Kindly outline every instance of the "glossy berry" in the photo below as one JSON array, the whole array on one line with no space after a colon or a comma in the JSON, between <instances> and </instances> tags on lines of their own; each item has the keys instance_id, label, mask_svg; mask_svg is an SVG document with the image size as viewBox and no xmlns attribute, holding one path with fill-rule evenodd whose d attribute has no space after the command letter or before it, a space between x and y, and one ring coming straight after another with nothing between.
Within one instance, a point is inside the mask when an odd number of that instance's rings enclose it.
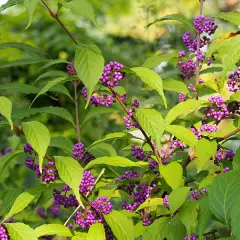
<instances>
[{"instance_id":1,"label":"glossy berry","mask_svg":"<svg viewBox=\"0 0 240 240\"><path fill-rule=\"evenodd\" d=\"M114 62L112 61L104 67L104 71L100 79L104 86L114 87L118 85L120 81L124 79L125 73L117 71L124 67L123 65L117 62Z\"/></svg>"},{"instance_id":2,"label":"glossy berry","mask_svg":"<svg viewBox=\"0 0 240 240\"><path fill-rule=\"evenodd\" d=\"M207 17L200 15L202 16L198 16L194 19L193 24L197 30L198 30L200 34L204 33L208 33L206 34L210 35L214 34L217 28L217 26L214 21L214 19Z\"/></svg>"},{"instance_id":3,"label":"glossy berry","mask_svg":"<svg viewBox=\"0 0 240 240\"><path fill-rule=\"evenodd\" d=\"M44 209L45 208L39 207L37 210L38 215L42 218L47 218L47 215Z\"/></svg>"},{"instance_id":4,"label":"glossy berry","mask_svg":"<svg viewBox=\"0 0 240 240\"><path fill-rule=\"evenodd\" d=\"M167 209L168 208L169 208L168 195L165 195L164 200L163 198L163 203Z\"/></svg>"},{"instance_id":5,"label":"glossy berry","mask_svg":"<svg viewBox=\"0 0 240 240\"><path fill-rule=\"evenodd\" d=\"M95 181L94 177L91 173L90 171L84 171L81 183L80 184L79 190L80 192L81 193L85 195L88 193L90 193L92 188L94 185Z\"/></svg>"},{"instance_id":6,"label":"glossy berry","mask_svg":"<svg viewBox=\"0 0 240 240\"><path fill-rule=\"evenodd\" d=\"M180 51L178 55L180 59L181 58L186 56L186 52L183 50L184 51Z\"/></svg>"},{"instance_id":7,"label":"glossy berry","mask_svg":"<svg viewBox=\"0 0 240 240\"><path fill-rule=\"evenodd\" d=\"M232 92L236 92L240 90L240 67L238 67L237 71L234 72L229 75L228 78L229 79L227 83L228 85L229 91Z\"/></svg>"},{"instance_id":8,"label":"glossy berry","mask_svg":"<svg viewBox=\"0 0 240 240\"><path fill-rule=\"evenodd\" d=\"M178 61L177 65L180 71L184 78L188 79L194 76L195 72L195 64L194 62L190 57L187 62L182 61Z\"/></svg>"},{"instance_id":9,"label":"glossy berry","mask_svg":"<svg viewBox=\"0 0 240 240\"><path fill-rule=\"evenodd\" d=\"M134 145L132 145L132 156L135 156L137 160L146 160L146 161L151 157L151 153L149 152L145 154L143 149L141 147L137 147Z\"/></svg>"},{"instance_id":10,"label":"glossy berry","mask_svg":"<svg viewBox=\"0 0 240 240\"><path fill-rule=\"evenodd\" d=\"M103 196L100 197L96 200L92 202L91 203L92 208L93 206L94 211L98 212L96 213L101 213L106 215L110 213L112 210L112 205L108 198L109 197Z\"/></svg>"},{"instance_id":11,"label":"glossy berry","mask_svg":"<svg viewBox=\"0 0 240 240\"><path fill-rule=\"evenodd\" d=\"M6 227L4 225L0 225L0 240L9 240L10 238L9 234Z\"/></svg>"},{"instance_id":12,"label":"glossy berry","mask_svg":"<svg viewBox=\"0 0 240 240\"><path fill-rule=\"evenodd\" d=\"M129 170L130 171L126 171L124 174L120 175L117 179L116 177L115 181L117 183L121 182L119 181L127 180L135 178L139 178L140 176L141 175L137 172Z\"/></svg>"},{"instance_id":13,"label":"glossy berry","mask_svg":"<svg viewBox=\"0 0 240 240\"><path fill-rule=\"evenodd\" d=\"M80 226L83 229L89 228L91 225L97 222L97 216L95 212L91 210L85 209L86 210L81 210L76 212L75 216L73 218L76 224Z\"/></svg>"},{"instance_id":14,"label":"glossy berry","mask_svg":"<svg viewBox=\"0 0 240 240\"><path fill-rule=\"evenodd\" d=\"M33 154L33 150L32 146L28 143L27 142L24 146L24 152L26 153Z\"/></svg>"},{"instance_id":15,"label":"glossy berry","mask_svg":"<svg viewBox=\"0 0 240 240\"><path fill-rule=\"evenodd\" d=\"M179 93L178 96L178 103L185 101L187 99L187 95L182 93Z\"/></svg>"}]
</instances>

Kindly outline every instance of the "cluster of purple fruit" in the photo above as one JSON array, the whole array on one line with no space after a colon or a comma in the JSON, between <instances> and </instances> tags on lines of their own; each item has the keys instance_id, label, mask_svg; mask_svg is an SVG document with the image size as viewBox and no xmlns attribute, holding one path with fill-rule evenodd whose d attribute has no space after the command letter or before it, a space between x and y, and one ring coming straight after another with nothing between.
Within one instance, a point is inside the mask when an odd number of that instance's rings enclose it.
<instances>
[{"instance_id":1,"label":"cluster of purple fruit","mask_svg":"<svg viewBox=\"0 0 240 240\"><path fill-rule=\"evenodd\" d=\"M97 222L101 222L100 223L104 222L103 214L107 215L108 214L112 211L112 205L109 200L106 196L101 196L103 197L100 197L96 200L90 203L91 209L80 210L76 212L75 216L73 218L76 224L80 226L80 227L84 229L88 228L93 224Z\"/></svg>"},{"instance_id":2,"label":"cluster of purple fruit","mask_svg":"<svg viewBox=\"0 0 240 240\"><path fill-rule=\"evenodd\" d=\"M232 161L234 157L234 153L232 149L228 149L228 150L221 148L220 148L215 156L214 164L215 163L216 165L220 165L218 164L222 161L229 160L227 161Z\"/></svg>"},{"instance_id":3,"label":"cluster of purple fruit","mask_svg":"<svg viewBox=\"0 0 240 240\"><path fill-rule=\"evenodd\" d=\"M136 99L135 98L132 104L133 108L128 110L127 116L123 118L127 130L130 130L131 126L136 127L134 128L138 128L138 123L132 120L132 118L134 114L136 108L139 108L140 104L138 100Z\"/></svg>"},{"instance_id":4,"label":"cluster of purple fruit","mask_svg":"<svg viewBox=\"0 0 240 240\"><path fill-rule=\"evenodd\" d=\"M84 144L81 142L80 142L76 144L72 147L73 157L73 158L79 161L84 161L82 162L86 164L95 158L90 154L91 153L86 152L84 148Z\"/></svg>"},{"instance_id":5,"label":"cluster of purple fruit","mask_svg":"<svg viewBox=\"0 0 240 240\"><path fill-rule=\"evenodd\" d=\"M227 83L228 85L229 91L232 92L238 92L240 89L240 67L238 67L237 71L234 72L229 75L228 78L229 79Z\"/></svg>"},{"instance_id":6,"label":"cluster of purple fruit","mask_svg":"<svg viewBox=\"0 0 240 240\"><path fill-rule=\"evenodd\" d=\"M42 178L42 181L46 183L53 182L58 178L58 172L56 168L56 166L54 162L49 160L44 166L42 170L42 174L40 173L39 164L36 164L35 162L35 158L29 157L27 157L25 161L25 165L30 169L34 171L35 171L37 178ZM29 143L26 143L24 147L24 152L27 153L31 154L31 155L35 153L33 149Z\"/></svg>"},{"instance_id":7,"label":"cluster of purple fruit","mask_svg":"<svg viewBox=\"0 0 240 240\"><path fill-rule=\"evenodd\" d=\"M132 152L132 156L133 156L138 160L143 160L148 161L148 160L151 156L151 152L145 153L143 149L144 148L138 147L137 147L133 144L131 148Z\"/></svg>"},{"instance_id":8,"label":"cluster of purple fruit","mask_svg":"<svg viewBox=\"0 0 240 240\"><path fill-rule=\"evenodd\" d=\"M208 193L208 189L204 188L200 191L201 190L195 190L191 192L190 199L192 199L199 200L203 195L204 194Z\"/></svg>"},{"instance_id":9,"label":"cluster of purple fruit","mask_svg":"<svg viewBox=\"0 0 240 240\"><path fill-rule=\"evenodd\" d=\"M9 240L10 238L9 234L6 227L2 224L1 226L0 224L0 240Z\"/></svg>"}]
</instances>

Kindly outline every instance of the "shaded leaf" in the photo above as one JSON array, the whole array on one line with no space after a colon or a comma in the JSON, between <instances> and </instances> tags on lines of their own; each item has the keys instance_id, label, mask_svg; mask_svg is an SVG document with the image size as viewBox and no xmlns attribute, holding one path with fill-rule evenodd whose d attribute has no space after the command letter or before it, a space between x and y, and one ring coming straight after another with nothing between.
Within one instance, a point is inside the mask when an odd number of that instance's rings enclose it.
<instances>
[{"instance_id":1,"label":"shaded leaf","mask_svg":"<svg viewBox=\"0 0 240 240\"><path fill-rule=\"evenodd\" d=\"M15 5L20 4L24 2L24 0L8 0L7 3L6 3L2 5L1 4L0 11L1 12L6 9Z\"/></svg>"},{"instance_id":2,"label":"shaded leaf","mask_svg":"<svg viewBox=\"0 0 240 240\"><path fill-rule=\"evenodd\" d=\"M156 145L159 149L160 145L160 140L163 134L165 125L164 120L159 112L154 109L136 109L136 117L140 125L146 133L148 133L156 143Z\"/></svg>"},{"instance_id":3,"label":"shaded leaf","mask_svg":"<svg viewBox=\"0 0 240 240\"><path fill-rule=\"evenodd\" d=\"M26 28L28 28L31 24L33 19L33 15L39 1L40 0L24 0L24 4L29 16L29 20L28 24Z\"/></svg>"},{"instance_id":4,"label":"shaded leaf","mask_svg":"<svg viewBox=\"0 0 240 240\"><path fill-rule=\"evenodd\" d=\"M39 237L49 235L66 236L72 236L72 234L69 228L63 225L59 224L45 224L36 228L35 230L37 237Z\"/></svg>"},{"instance_id":5,"label":"shaded leaf","mask_svg":"<svg viewBox=\"0 0 240 240\"><path fill-rule=\"evenodd\" d=\"M240 25L240 12L221 12L214 16L215 18L219 18L235 24L238 26Z\"/></svg>"},{"instance_id":6,"label":"shaded leaf","mask_svg":"<svg viewBox=\"0 0 240 240\"><path fill-rule=\"evenodd\" d=\"M36 121L31 121L33 122L24 122L23 125L23 131L25 135L27 141L37 153L39 158L39 164L40 172L42 172L42 168L43 158L45 155L50 142L50 134L46 126L41 123Z\"/></svg>"},{"instance_id":7,"label":"shaded leaf","mask_svg":"<svg viewBox=\"0 0 240 240\"><path fill-rule=\"evenodd\" d=\"M134 240L134 226L132 222L126 216L119 212L115 210L114 210L107 215L104 215L104 218L110 227L112 231L118 240Z\"/></svg>"},{"instance_id":8,"label":"shaded leaf","mask_svg":"<svg viewBox=\"0 0 240 240\"><path fill-rule=\"evenodd\" d=\"M7 120L9 123L11 127L12 130L13 128L13 124L11 114L12 116L12 102L7 98L3 96L0 96L0 114L4 116Z\"/></svg>"}]
</instances>

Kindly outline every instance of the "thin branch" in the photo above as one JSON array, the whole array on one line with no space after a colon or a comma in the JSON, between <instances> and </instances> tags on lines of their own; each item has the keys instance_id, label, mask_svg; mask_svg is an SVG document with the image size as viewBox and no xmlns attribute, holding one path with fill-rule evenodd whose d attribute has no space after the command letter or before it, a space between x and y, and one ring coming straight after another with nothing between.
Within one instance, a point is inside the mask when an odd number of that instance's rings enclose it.
<instances>
[{"instance_id":1,"label":"thin branch","mask_svg":"<svg viewBox=\"0 0 240 240\"><path fill-rule=\"evenodd\" d=\"M239 131L240 133L240 128L238 128L236 129L223 137L223 141L224 140L238 133Z\"/></svg>"},{"instance_id":2,"label":"thin branch","mask_svg":"<svg viewBox=\"0 0 240 240\"><path fill-rule=\"evenodd\" d=\"M75 38L69 31L59 18L58 15L58 13L54 13L49 7L45 1L46 0L41 0L42 2L45 6L49 12L52 17L59 23L64 30L66 32L76 45L78 44L78 42Z\"/></svg>"},{"instance_id":3,"label":"thin branch","mask_svg":"<svg viewBox=\"0 0 240 240\"><path fill-rule=\"evenodd\" d=\"M146 133L142 128L140 125L141 124L137 124L139 125L139 130L141 131L145 138L147 142L150 146L154 153L156 157L158 162L161 163L161 159L158 152L154 146L153 145L151 141L151 140ZM112 93L116 99L120 104L126 113L128 113L128 108L126 106L115 91L114 91L112 87L108 87L109 89ZM133 121L138 123L138 122L133 115L131 118Z\"/></svg>"},{"instance_id":4,"label":"thin branch","mask_svg":"<svg viewBox=\"0 0 240 240\"><path fill-rule=\"evenodd\" d=\"M76 123L76 127L75 125L77 136L78 141L80 144L80 130L79 117L79 113L78 98L78 92L77 88L79 83L78 81L73 81L74 89L74 97L75 107Z\"/></svg>"}]
</instances>

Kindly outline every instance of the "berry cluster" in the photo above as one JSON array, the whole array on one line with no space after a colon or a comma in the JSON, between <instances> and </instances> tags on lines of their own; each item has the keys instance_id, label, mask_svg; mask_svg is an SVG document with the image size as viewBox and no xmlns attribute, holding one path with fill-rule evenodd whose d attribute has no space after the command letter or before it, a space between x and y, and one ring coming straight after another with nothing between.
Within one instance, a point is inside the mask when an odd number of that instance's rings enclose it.
<instances>
[{"instance_id":1,"label":"berry cluster","mask_svg":"<svg viewBox=\"0 0 240 240\"><path fill-rule=\"evenodd\" d=\"M144 202L145 202L146 199L149 198L151 193L152 187L150 187L146 184L139 184L135 191L133 192L133 196L134 202L130 204L127 204L125 200L122 204L123 208L129 211L130 212L132 212Z\"/></svg>"},{"instance_id":2,"label":"berry cluster","mask_svg":"<svg viewBox=\"0 0 240 240\"><path fill-rule=\"evenodd\" d=\"M198 16L194 19L193 24L197 30L198 30L200 34L205 33L209 35L210 35L214 34L217 28L217 26L212 18L206 17L202 15L200 16Z\"/></svg>"},{"instance_id":3,"label":"berry cluster","mask_svg":"<svg viewBox=\"0 0 240 240\"><path fill-rule=\"evenodd\" d=\"M203 188L202 191L196 190L192 191L190 197L190 199L194 199L198 200L202 197L204 193L208 193L208 190L205 188Z\"/></svg>"},{"instance_id":4,"label":"berry cluster","mask_svg":"<svg viewBox=\"0 0 240 240\"><path fill-rule=\"evenodd\" d=\"M74 61L71 61L67 66L67 71L69 76L72 76L77 75L76 69L75 69L74 65Z\"/></svg>"},{"instance_id":5,"label":"berry cluster","mask_svg":"<svg viewBox=\"0 0 240 240\"><path fill-rule=\"evenodd\" d=\"M217 121L220 121L225 118L228 118L229 114L228 105L227 107L226 100L223 99L221 95L217 95L219 96L213 96L208 99L209 101L210 102L214 104L210 106L209 106L205 109L205 113L207 118L213 118Z\"/></svg>"},{"instance_id":6,"label":"berry cluster","mask_svg":"<svg viewBox=\"0 0 240 240\"><path fill-rule=\"evenodd\" d=\"M195 65L194 61L190 58L186 61L188 62L182 61L183 60L177 62L178 67L184 78L188 79L194 76L195 72Z\"/></svg>"},{"instance_id":7,"label":"berry cluster","mask_svg":"<svg viewBox=\"0 0 240 240\"><path fill-rule=\"evenodd\" d=\"M240 90L240 67L238 67L237 71L234 72L229 75L228 78L229 79L227 83L228 85L229 91L232 92L236 92Z\"/></svg>"},{"instance_id":8,"label":"berry cluster","mask_svg":"<svg viewBox=\"0 0 240 240\"><path fill-rule=\"evenodd\" d=\"M40 173L39 164L36 164L35 162L35 158L29 157L27 157L25 161L25 165L30 169L34 171L35 171L37 179L38 178L42 177L42 181L46 183L53 182L58 178L58 172L56 168L56 166L54 162L50 160L44 165L42 170L42 174ZM24 147L24 152L32 154L34 153L34 151L30 144L28 142Z\"/></svg>"},{"instance_id":9,"label":"berry cluster","mask_svg":"<svg viewBox=\"0 0 240 240\"><path fill-rule=\"evenodd\" d=\"M139 178L140 176L141 175L137 172L129 170L130 171L126 171L124 174L120 175L117 179L116 177L115 181L117 183L121 182L119 181L127 180L135 178Z\"/></svg>"},{"instance_id":10,"label":"berry cluster","mask_svg":"<svg viewBox=\"0 0 240 240\"><path fill-rule=\"evenodd\" d=\"M95 212L91 210L87 209L83 210L81 210L76 212L75 216L73 218L76 224L80 226L83 229L89 228L91 225L96 223L97 221L97 216Z\"/></svg>"},{"instance_id":11,"label":"berry cluster","mask_svg":"<svg viewBox=\"0 0 240 240\"><path fill-rule=\"evenodd\" d=\"M101 82L106 86L113 87L117 86L119 83L119 81L123 80L125 76L125 73L117 71L124 67L123 65L115 61L115 62L112 61L104 67L104 71L101 77L100 78Z\"/></svg>"},{"instance_id":12,"label":"berry cluster","mask_svg":"<svg viewBox=\"0 0 240 240\"><path fill-rule=\"evenodd\" d=\"M189 90L193 92L196 92L196 88L192 85L194 84L189 84L188 87Z\"/></svg>"},{"instance_id":13,"label":"berry cluster","mask_svg":"<svg viewBox=\"0 0 240 240\"><path fill-rule=\"evenodd\" d=\"M178 95L178 103L185 101L187 99L187 95L180 92Z\"/></svg>"},{"instance_id":14,"label":"berry cluster","mask_svg":"<svg viewBox=\"0 0 240 240\"><path fill-rule=\"evenodd\" d=\"M216 132L217 130L217 129L216 125L204 124L200 127L199 131L200 129L200 132L208 132L206 133Z\"/></svg>"},{"instance_id":15,"label":"berry cluster","mask_svg":"<svg viewBox=\"0 0 240 240\"><path fill-rule=\"evenodd\" d=\"M168 208L169 208L168 195L165 195L163 199L163 203L167 209Z\"/></svg>"},{"instance_id":16,"label":"berry cluster","mask_svg":"<svg viewBox=\"0 0 240 240\"><path fill-rule=\"evenodd\" d=\"M214 164L215 163L217 165L219 165L220 162L225 160L232 161L234 157L234 154L232 149L224 150L226 149L220 148L215 156Z\"/></svg>"},{"instance_id":17,"label":"berry cluster","mask_svg":"<svg viewBox=\"0 0 240 240\"><path fill-rule=\"evenodd\" d=\"M197 237L193 235L189 237L187 236L184 237L184 240L197 240Z\"/></svg>"},{"instance_id":18,"label":"berry cluster","mask_svg":"<svg viewBox=\"0 0 240 240\"><path fill-rule=\"evenodd\" d=\"M136 157L137 160L145 160L147 161L151 156L151 152L149 152L146 154L145 154L143 149L141 147L137 147L134 145L132 145L132 156Z\"/></svg>"},{"instance_id":19,"label":"berry cluster","mask_svg":"<svg viewBox=\"0 0 240 240\"><path fill-rule=\"evenodd\" d=\"M68 186L65 186L61 191L56 189L53 190L53 192L54 202L63 206L66 208L75 207L77 207L79 204L77 200L75 195L71 194L68 195L68 192L72 189Z\"/></svg>"},{"instance_id":20,"label":"berry cluster","mask_svg":"<svg viewBox=\"0 0 240 240\"><path fill-rule=\"evenodd\" d=\"M169 149L173 151L174 150L177 148L179 149L183 149L187 147L186 144L185 144L179 140L175 139L171 142L170 148L169 146Z\"/></svg>"},{"instance_id":21,"label":"berry cluster","mask_svg":"<svg viewBox=\"0 0 240 240\"><path fill-rule=\"evenodd\" d=\"M133 115L135 111L135 108L139 108L140 104L138 100L136 99L135 98L132 104L133 108L134 109L129 109L127 115L128 116L123 118L123 119L125 123L125 125L127 130L130 130L131 126L136 127L134 128L138 128L139 127L138 123L132 120Z\"/></svg>"},{"instance_id":22,"label":"berry cluster","mask_svg":"<svg viewBox=\"0 0 240 240\"><path fill-rule=\"evenodd\" d=\"M6 227L4 225L0 225L0 240L9 240L10 238L9 234Z\"/></svg>"},{"instance_id":23,"label":"berry cluster","mask_svg":"<svg viewBox=\"0 0 240 240\"><path fill-rule=\"evenodd\" d=\"M81 160L82 161L86 164L95 158L90 154L91 153L86 152L84 148L84 144L81 142L80 142L76 144L72 147L73 157L73 158L79 161Z\"/></svg>"},{"instance_id":24,"label":"berry cluster","mask_svg":"<svg viewBox=\"0 0 240 240\"><path fill-rule=\"evenodd\" d=\"M201 132L193 127L189 129L191 130L191 132L195 135L198 140L200 140L202 138L201 133Z\"/></svg>"},{"instance_id":25,"label":"berry cluster","mask_svg":"<svg viewBox=\"0 0 240 240\"><path fill-rule=\"evenodd\" d=\"M153 222L149 215L148 213L148 215L144 215L143 217L142 224L144 226L148 226L152 224Z\"/></svg>"},{"instance_id":26,"label":"berry cluster","mask_svg":"<svg viewBox=\"0 0 240 240\"><path fill-rule=\"evenodd\" d=\"M103 196L100 197L96 200L92 202L91 203L92 208L98 213L101 213L106 215L110 213L112 210L112 205L108 198L109 197Z\"/></svg>"},{"instance_id":27,"label":"berry cluster","mask_svg":"<svg viewBox=\"0 0 240 240\"><path fill-rule=\"evenodd\" d=\"M79 192L85 195L91 192L92 188L94 185L95 181L94 177L91 173L90 171L84 171L83 175L82 180L79 187Z\"/></svg>"}]
</instances>

